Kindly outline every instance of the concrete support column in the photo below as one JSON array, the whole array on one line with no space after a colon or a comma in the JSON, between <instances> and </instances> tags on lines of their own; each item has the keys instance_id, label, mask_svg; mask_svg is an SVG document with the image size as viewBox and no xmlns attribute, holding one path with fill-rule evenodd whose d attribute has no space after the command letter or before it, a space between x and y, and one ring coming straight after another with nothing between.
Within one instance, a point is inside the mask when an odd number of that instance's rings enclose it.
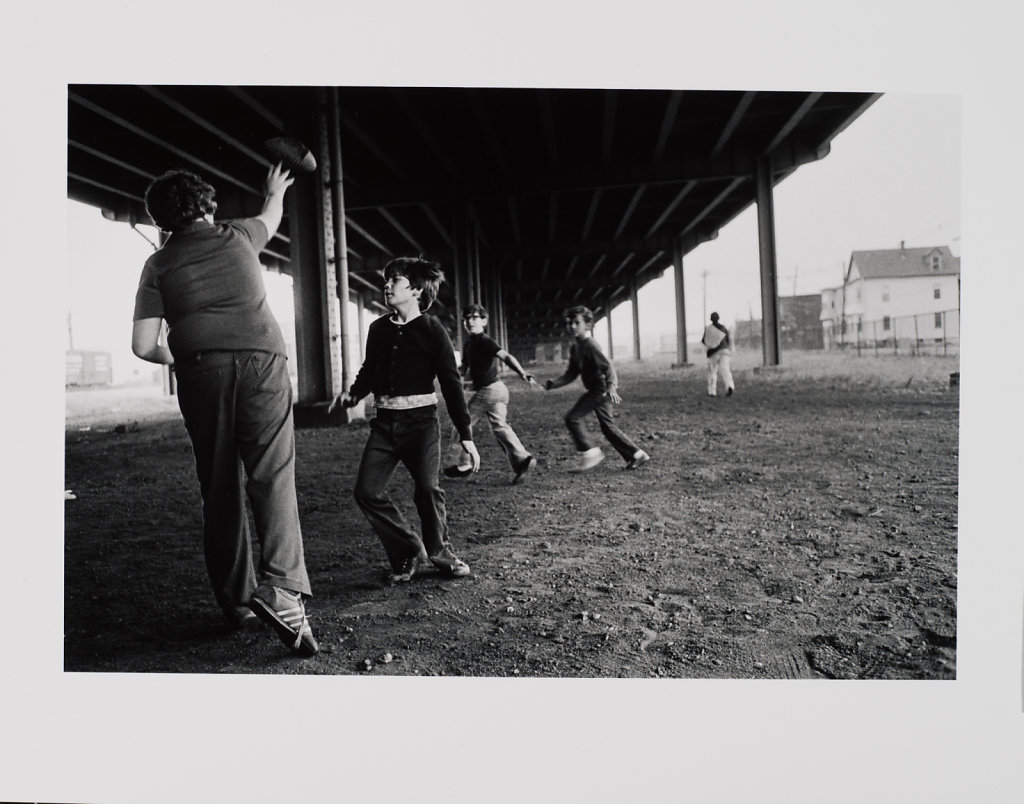
<instances>
[{"instance_id":1,"label":"concrete support column","mask_svg":"<svg viewBox=\"0 0 1024 804\"><path fill-rule=\"evenodd\" d=\"M777 273L771 160L769 156L761 156L757 163L757 204L760 264L762 319L763 362L765 366L779 365L779 334Z\"/></svg>"},{"instance_id":2,"label":"concrete support column","mask_svg":"<svg viewBox=\"0 0 1024 804\"><path fill-rule=\"evenodd\" d=\"M683 251L681 239L677 238L673 246L673 262L675 286L675 303L677 342L677 363L672 367L684 367L690 365L688 361L688 350L685 305L685 289L683 263Z\"/></svg>"},{"instance_id":3,"label":"concrete support column","mask_svg":"<svg viewBox=\"0 0 1024 804\"><path fill-rule=\"evenodd\" d=\"M467 223L465 213L465 205L456 205L452 219L453 257L453 275L452 279L456 324L455 332L453 340L454 348L461 353L463 349L464 333L461 325L462 317L462 311L465 305L472 302L469 286L467 234Z\"/></svg>"},{"instance_id":4,"label":"concrete support column","mask_svg":"<svg viewBox=\"0 0 1024 804\"><path fill-rule=\"evenodd\" d=\"M487 306L483 285L480 258L480 242L478 226L469 214L467 208L467 227L469 234L468 244L469 250L469 261L474 292L472 301L483 306Z\"/></svg>"},{"instance_id":5,"label":"concrete support column","mask_svg":"<svg viewBox=\"0 0 1024 804\"><path fill-rule=\"evenodd\" d=\"M334 369L331 376L333 396L349 388L354 378L351 366L351 350L349 328L349 301L350 297L342 161L340 132L341 128L337 87L332 87L327 91L328 121L330 152L330 174L334 252L334 261L336 284L336 295L332 300L338 312L338 333L332 333L332 344L337 344L337 348L332 348L332 369L338 368L336 361L340 357L340 374ZM333 314L329 320L333 327L336 318Z\"/></svg>"},{"instance_id":6,"label":"concrete support column","mask_svg":"<svg viewBox=\"0 0 1024 804\"><path fill-rule=\"evenodd\" d=\"M322 208L323 188L322 179L324 145L321 128L307 116L295 114L289 133L307 143L320 163L319 171L308 176L300 174L285 197L289 222L291 276L293 281L298 389L296 404L297 418L300 409L329 399L332 387L327 378L326 364L330 362L324 300L329 273L333 283L333 270L328 271L324 246Z\"/></svg>"},{"instance_id":7,"label":"concrete support column","mask_svg":"<svg viewBox=\"0 0 1024 804\"><path fill-rule=\"evenodd\" d=\"M639 316L638 289L636 279L630 281L630 296L632 319L633 351L633 357L635 361L641 361L641 355Z\"/></svg>"},{"instance_id":8,"label":"concrete support column","mask_svg":"<svg viewBox=\"0 0 1024 804\"><path fill-rule=\"evenodd\" d=\"M609 360L614 360L614 352L611 309L610 306L606 315L607 325L607 356Z\"/></svg>"},{"instance_id":9,"label":"concrete support column","mask_svg":"<svg viewBox=\"0 0 1024 804\"><path fill-rule=\"evenodd\" d=\"M507 318L504 306L502 285L500 272L495 272L495 289L496 303L499 325L497 332L501 338L500 342L508 351L509 345L508 341Z\"/></svg>"},{"instance_id":10,"label":"concrete support column","mask_svg":"<svg viewBox=\"0 0 1024 804\"><path fill-rule=\"evenodd\" d=\"M342 328L338 289L338 224L340 216L342 232L344 228L344 212L338 208L335 190L334 139L331 123L330 97L327 89L320 89L316 116L319 148L316 156L319 167L321 225L320 229L323 260L320 264L318 273L320 320L324 345L322 355L324 379L324 397L313 402L327 401L341 391L341 357L340 348Z\"/></svg>"},{"instance_id":11,"label":"concrete support column","mask_svg":"<svg viewBox=\"0 0 1024 804\"><path fill-rule=\"evenodd\" d=\"M358 332L357 345L360 365L365 358L364 349L365 317L365 303L362 294L356 296L355 304L356 302L357 326Z\"/></svg>"}]
</instances>

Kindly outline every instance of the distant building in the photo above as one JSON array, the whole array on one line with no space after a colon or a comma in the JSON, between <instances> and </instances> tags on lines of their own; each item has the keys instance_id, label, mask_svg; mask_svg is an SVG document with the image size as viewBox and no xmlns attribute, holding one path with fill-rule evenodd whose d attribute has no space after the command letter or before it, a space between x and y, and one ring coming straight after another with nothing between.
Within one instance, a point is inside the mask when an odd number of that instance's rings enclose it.
<instances>
[{"instance_id":1,"label":"distant building","mask_svg":"<svg viewBox=\"0 0 1024 804\"><path fill-rule=\"evenodd\" d=\"M84 386L111 385L113 378L111 356L109 352L70 350L66 352L66 386Z\"/></svg>"},{"instance_id":2,"label":"distant building","mask_svg":"<svg viewBox=\"0 0 1024 804\"><path fill-rule=\"evenodd\" d=\"M810 294L797 296L779 297L778 302L779 329L780 347L784 349L823 349L823 338L820 320L821 310L821 294Z\"/></svg>"},{"instance_id":3,"label":"distant building","mask_svg":"<svg viewBox=\"0 0 1024 804\"><path fill-rule=\"evenodd\" d=\"M761 319L752 319L745 320L737 320L734 324L730 331L731 335L731 339L734 348L749 349L761 349L762 343L762 334Z\"/></svg>"},{"instance_id":4,"label":"distant building","mask_svg":"<svg viewBox=\"0 0 1024 804\"><path fill-rule=\"evenodd\" d=\"M909 342L915 348L923 343L942 343L959 338L960 276L960 258L954 256L947 246L906 248L902 242L899 249L852 252L843 286L822 290L820 319L824 343L829 348L851 344L896 345Z\"/></svg>"},{"instance_id":5,"label":"distant building","mask_svg":"<svg viewBox=\"0 0 1024 804\"><path fill-rule=\"evenodd\" d=\"M823 349L823 344L821 320L821 310L822 298L820 294L809 294L805 295L778 297L779 335L780 349ZM732 330L732 341L737 348L758 350L762 348L762 323L760 319L737 320Z\"/></svg>"}]
</instances>

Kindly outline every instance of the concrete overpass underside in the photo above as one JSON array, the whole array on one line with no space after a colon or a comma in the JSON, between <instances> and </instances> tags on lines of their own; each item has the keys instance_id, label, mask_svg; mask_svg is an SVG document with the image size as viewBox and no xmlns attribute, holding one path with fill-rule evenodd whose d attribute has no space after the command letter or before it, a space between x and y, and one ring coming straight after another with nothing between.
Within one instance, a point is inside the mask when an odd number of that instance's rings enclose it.
<instances>
[{"instance_id":1,"label":"concrete overpass underside","mask_svg":"<svg viewBox=\"0 0 1024 804\"><path fill-rule=\"evenodd\" d=\"M270 137L289 136L304 141L319 162L316 173L300 175L288 194L285 220L260 258L268 268L290 275L294 281L300 405L316 407L350 384L358 367L359 346L348 342L346 297L363 309L381 309L382 266L394 256L421 255L441 262L448 279L432 312L446 325L457 347L461 344L460 310L466 303L483 303L491 312L491 329L512 353L531 359L536 345L564 337L560 311L573 304L588 305L600 320L622 301L633 300L634 353L639 356L636 292L668 269L675 271L678 364L686 364L684 257L753 203L758 208L764 364L778 364L778 316L772 188L800 166L827 156L833 139L880 96L870 93L474 88L69 85L68 90L68 198L101 208L105 217L130 223L149 223L142 200L149 181L169 169L193 169L217 187L220 218L256 214L262 203L262 181L271 160L261 144Z\"/></svg>"}]
</instances>

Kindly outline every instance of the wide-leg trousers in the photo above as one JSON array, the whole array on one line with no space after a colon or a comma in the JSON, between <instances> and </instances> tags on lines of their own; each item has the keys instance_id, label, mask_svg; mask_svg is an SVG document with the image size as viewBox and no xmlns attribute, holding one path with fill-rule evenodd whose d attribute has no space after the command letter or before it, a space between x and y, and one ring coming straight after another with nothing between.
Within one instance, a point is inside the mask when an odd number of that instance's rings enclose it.
<instances>
[{"instance_id":1,"label":"wide-leg trousers","mask_svg":"<svg viewBox=\"0 0 1024 804\"><path fill-rule=\"evenodd\" d=\"M292 389L285 356L259 351L211 351L175 365L179 405L192 445L203 504L203 539L206 564L217 602L228 615L246 606L258 583L275 586L311 595L305 564L294 479L295 450L292 411ZM261 547L258 570L254 566L245 501L247 496L252 509L254 527Z\"/></svg>"},{"instance_id":2,"label":"wide-leg trousers","mask_svg":"<svg viewBox=\"0 0 1024 804\"><path fill-rule=\"evenodd\" d=\"M448 542L445 495L439 483L440 447L440 431L435 404L409 410L378 409L370 425L370 434L364 448L353 493L355 500L383 545L392 568L397 571L406 559L419 555L437 556ZM414 484L414 504L420 519L422 538L411 528L387 491L387 487L399 463L407 467Z\"/></svg>"}]
</instances>

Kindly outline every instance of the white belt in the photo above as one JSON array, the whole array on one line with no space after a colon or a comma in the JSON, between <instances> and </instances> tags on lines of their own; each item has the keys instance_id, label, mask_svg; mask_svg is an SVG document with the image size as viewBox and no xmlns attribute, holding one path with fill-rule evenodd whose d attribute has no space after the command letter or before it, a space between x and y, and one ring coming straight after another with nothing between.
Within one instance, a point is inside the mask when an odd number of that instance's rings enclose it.
<instances>
[{"instance_id":1,"label":"white belt","mask_svg":"<svg viewBox=\"0 0 1024 804\"><path fill-rule=\"evenodd\" d=\"M435 391L427 394L422 394L399 396L382 396L376 397L374 403L376 408L395 410L405 410L439 404Z\"/></svg>"}]
</instances>

